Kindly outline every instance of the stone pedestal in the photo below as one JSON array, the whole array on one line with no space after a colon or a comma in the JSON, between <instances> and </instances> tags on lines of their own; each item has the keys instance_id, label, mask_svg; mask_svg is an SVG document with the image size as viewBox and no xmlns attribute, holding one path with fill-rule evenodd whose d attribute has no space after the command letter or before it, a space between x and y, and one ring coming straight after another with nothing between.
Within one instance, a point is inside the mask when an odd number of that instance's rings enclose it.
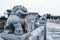
<instances>
[{"instance_id":1,"label":"stone pedestal","mask_svg":"<svg viewBox=\"0 0 60 40\"><path fill-rule=\"evenodd\" d=\"M28 40L29 38L28 37L30 33L26 33L26 34L19 36L14 35L12 34L8 34L3 33L1 34L1 38L2 38L6 40Z\"/></svg>"}]
</instances>

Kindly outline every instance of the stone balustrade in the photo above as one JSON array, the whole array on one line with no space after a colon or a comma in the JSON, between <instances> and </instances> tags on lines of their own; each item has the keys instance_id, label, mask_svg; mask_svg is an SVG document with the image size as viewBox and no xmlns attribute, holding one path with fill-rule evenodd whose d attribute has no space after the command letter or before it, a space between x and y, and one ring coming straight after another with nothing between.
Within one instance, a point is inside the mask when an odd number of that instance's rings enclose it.
<instances>
[{"instance_id":1,"label":"stone balustrade","mask_svg":"<svg viewBox=\"0 0 60 40\"><path fill-rule=\"evenodd\" d=\"M42 40L43 39L44 40L43 37L44 39L43 35L43 31L40 27L31 32L31 37L30 35L29 40Z\"/></svg>"}]
</instances>

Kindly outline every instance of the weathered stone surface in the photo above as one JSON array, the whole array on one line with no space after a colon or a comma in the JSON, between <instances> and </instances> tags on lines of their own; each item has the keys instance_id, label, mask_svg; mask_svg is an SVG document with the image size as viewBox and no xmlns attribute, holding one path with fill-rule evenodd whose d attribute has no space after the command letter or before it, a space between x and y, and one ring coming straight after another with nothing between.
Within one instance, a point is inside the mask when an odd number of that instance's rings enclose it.
<instances>
[{"instance_id":1,"label":"weathered stone surface","mask_svg":"<svg viewBox=\"0 0 60 40\"><path fill-rule=\"evenodd\" d=\"M6 25L4 26L4 33L3 34L1 34L1 36L3 39L6 39L6 40L23 40L24 38L21 38L21 37L25 37L20 35L23 35L24 33L28 33L30 31L28 30L28 26L27 26L28 25L25 17L27 13L27 9L24 6L18 5L17 6L13 7L12 11L11 12L10 16L8 18ZM18 36L19 36L19 37ZM20 36L21 36L21 37Z\"/></svg>"},{"instance_id":2,"label":"weathered stone surface","mask_svg":"<svg viewBox=\"0 0 60 40\"><path fill-rule=\"evenodd\" d=\"M30 33L27 33L23 35L19 36L13 35L15 34L10 34L3 33L1 34L1 38L2 38L6 40L27 40Z\"/></svg>"}]
</instances>

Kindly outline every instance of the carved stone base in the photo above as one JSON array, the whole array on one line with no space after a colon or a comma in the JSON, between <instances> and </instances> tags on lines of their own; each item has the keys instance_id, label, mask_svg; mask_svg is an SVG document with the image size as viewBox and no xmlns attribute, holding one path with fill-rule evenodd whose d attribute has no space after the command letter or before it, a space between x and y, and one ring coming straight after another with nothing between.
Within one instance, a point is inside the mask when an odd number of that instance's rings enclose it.
<instances>
[{"instance_id":1,"label":"carved stone base","mask_svg":"<svg viewBox=\"0 0 60 40\"><path fill-rule=\"evenodd\" d=\"M1 38L3 38L5 40L28 40L29 38L29 34L31 33L27 33L23 35L19 36L14 35L12 34L8 34L3 33L1 34Z\"/></svg>"}]
</instances>

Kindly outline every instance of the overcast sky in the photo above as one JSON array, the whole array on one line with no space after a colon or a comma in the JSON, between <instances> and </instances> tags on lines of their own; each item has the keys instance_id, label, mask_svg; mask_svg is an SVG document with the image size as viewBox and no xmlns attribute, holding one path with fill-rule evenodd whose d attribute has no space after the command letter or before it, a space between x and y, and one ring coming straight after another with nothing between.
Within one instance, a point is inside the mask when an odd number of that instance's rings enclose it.
<instances>
[{"instance_id":1,"label":"overcast sky","mask_svg":"<svg viewBox=\"0 0 60 40\"><path fill-rule=\"evenodd\" d=\"M25 6L28 10L30 12L37 12L41 15L48 13L52 14L53 15L60 15L60 0L0 0L0 15L3 15L6 10L8 9L12 9L13 6L17 5L21 5Z\"/></svg>"}]
</instances>

